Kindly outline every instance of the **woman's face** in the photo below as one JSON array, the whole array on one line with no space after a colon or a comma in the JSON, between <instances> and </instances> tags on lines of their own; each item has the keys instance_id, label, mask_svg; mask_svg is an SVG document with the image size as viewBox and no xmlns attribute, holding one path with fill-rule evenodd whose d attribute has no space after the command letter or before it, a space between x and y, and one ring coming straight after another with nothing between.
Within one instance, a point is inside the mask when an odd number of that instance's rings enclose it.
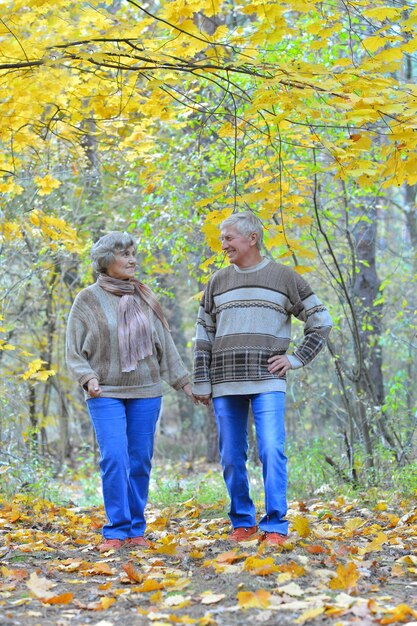
<instances>
[{"instance_id":1,"label":"woman's face","mask_svg":"<svg viewBox=\"0 0 417 626\"><path fill-rule=\"evenodd\" d=\"M125 280L134 277L136 270L136 252L133 245L122 251L115 253L115 259L107 268L106 272L109 277Z\"/></svg>"}]
</instances>

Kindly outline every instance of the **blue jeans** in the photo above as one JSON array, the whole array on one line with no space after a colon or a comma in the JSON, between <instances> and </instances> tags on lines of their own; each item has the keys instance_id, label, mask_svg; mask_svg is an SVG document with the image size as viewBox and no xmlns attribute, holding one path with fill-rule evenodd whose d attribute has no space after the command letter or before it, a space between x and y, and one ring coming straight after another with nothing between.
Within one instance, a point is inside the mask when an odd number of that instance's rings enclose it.
<instances>
[{"instance_id":1,"label":"blue jeans","mask_svg":"<svg viewBox=\"0 0 417 626\"><path fill-rule=\"evenodd\" d=\"M262 462L266 513L259 522L259 528L264 531L288 534L288 523L285 517L287 510L286 492L287 488L287 472L286 465L287 459L284 452L285 442L285 392L270 392L257 394L222 396L213 399L214 410L219 434L219 446L224 479L231 500L229 515L233 528L256 526L256 509L250 496L246 464L248 445L248 412L251 403L255 424L259 456Z\"/></svg>"},{"instance_id":2,"label":"blue jeans","mask_svg":"<svg viewBox=\"0 0 417 626\"><path fill-rule=\"evenodd\" d=\"M103 536L107 539L124 539L143 535L146 527L144 511L147 502L155 431L161 404L161 398L122 399L100 397L87 400L88 410L93 424L100 452L100 469L105 512L109 522L103 526Z\"/></svg>"}]
</instances>

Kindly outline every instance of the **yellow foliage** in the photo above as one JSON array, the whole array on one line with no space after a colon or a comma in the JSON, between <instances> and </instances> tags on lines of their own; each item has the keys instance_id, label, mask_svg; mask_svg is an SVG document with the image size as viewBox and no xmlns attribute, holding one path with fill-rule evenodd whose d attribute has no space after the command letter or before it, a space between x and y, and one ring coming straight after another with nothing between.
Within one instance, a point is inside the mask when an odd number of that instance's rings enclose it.
<instances>
[{"instance_id":1,"label":"yellow foliage","mask_svg":"<svg viewBox=\"0 0 417 626\"><path fill-rule=\"evenodd\" d=\"M48 215L39 210L33 210L29 216L29 223L37 229L32 229L32 233L35 235L39 233L47 240L51 240L62 245L71 252L75 252L80 253L84 247L78 236L77 230L69 225L64 219Z\"/></svg>"},{"instance_id":2,"label":"yellow foliage","mask_svg":"<svg viewBox=\"0 0 417 626\"><path fill-rule=\"evenodd\" d=\"M6 241L13 241L17 239L21 239L22 235L19 224L15 222L6 221L1 224L1 237Z\"/></svg>"},{"instance_id":3,"label":"yellow foliage","mask_svg":"<svg viewBox=\"0 0 417 626\"><path fill-rule=\"evenodd\" d=\"M44 382L50 377L55 375L56 371L52 369L41 369L45 362L41 359L35 359L28 364L28 369L24 373L20 375L23 380L31 380L36 381L36 380Z\"/></svg>"},{"instance_id":4,"label":"yellow foliage","mask_svg":"<svg viewBox=\"0 0 417 626\"><path fill-rule=\"evenodd\" d=\"M38 177L34 177L34 181L35 181L39 188L38 195L48 195L55 189L59 188L61 182L53 177L49 174L42 178Z\"/></svg>"}]
</instances>

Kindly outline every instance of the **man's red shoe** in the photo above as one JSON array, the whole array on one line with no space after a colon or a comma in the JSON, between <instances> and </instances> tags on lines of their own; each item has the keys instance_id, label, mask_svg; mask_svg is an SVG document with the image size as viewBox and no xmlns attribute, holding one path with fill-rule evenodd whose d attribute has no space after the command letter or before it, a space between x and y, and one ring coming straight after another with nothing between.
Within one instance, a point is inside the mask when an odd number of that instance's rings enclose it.
<instances>
[{"instance_id":1,"label":"man's red shoe","mask_svg":"<svg viewBox=\"0 0 417 626\"><path fill-rule=\"evenodd\" d=\"M289 538L288 534L283 534L275 532L264 532L259 539L260 542L264 542L268 545L273 546L278 546L276 545L282 546Z\"/></svg>"},{"instance_id":2,"label":"man's red shoe","mask_svg":"<svg viewBox=\"0 0 417 626\"><path fill-rule=\"evenodd\" d=\"M118 539L105 539L104 542L97 546L98 551L103 553L112 550L119 550L124 544L124 540Z\"/></svg>"},{"instance_id":3,"label":"man's red shoe","mask_svg":"<svg viewBox=\"0 0 417 626\"><path fill-rule=\"evenodd\" d=\"M235 528L228 538L229 541L233 542L237 542L248 541L256 538L253 536L257 533L257 529L256 525L251 527L241 527Z\"/></svg>"},{"instance_id":4,"label":"man's red shoe","mask_svg":"<svg viewBox=\"0 0 417 626\"><path fill-rule=\"evenodd\" d=\"M128 546L137 547L148 547L150 546L150 542L142 536L136 536L138 537L128 538L126 541Z\"/></svg>"}]
</instances>

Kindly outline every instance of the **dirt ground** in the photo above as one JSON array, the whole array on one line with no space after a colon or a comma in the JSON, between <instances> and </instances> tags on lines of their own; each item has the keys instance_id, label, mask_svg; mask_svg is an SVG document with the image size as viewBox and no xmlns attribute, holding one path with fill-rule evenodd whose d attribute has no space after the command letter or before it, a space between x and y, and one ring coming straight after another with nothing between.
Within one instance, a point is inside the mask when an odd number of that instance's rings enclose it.
<instances>
[{"instance_id":1,"label":"dirt ground","mask_svg":"<svg viewBox=\"0 0 417 626\"><path fill-rule=\"evenodd\" d=\"M226 540L230 529L228 519L192 500L173 508L159 509L149 507L147 536L152 542L150 549L134 550L124 546L120 551L101 554L96 549L103 520L103 510L56 506L43 502L31 502L22 497L12 502L0 502L0 625L5 626L84 626L198 624L202 626L233 626L247 623L280 626L305 623L315 625L417 624L417 507L411 502L365 504L359 500L349 502L342 498L329 502L317 501L292 503L289 514L291 536L283 548L267 548L256 540L233 545Z\"/></svg>"}]
</instances>

